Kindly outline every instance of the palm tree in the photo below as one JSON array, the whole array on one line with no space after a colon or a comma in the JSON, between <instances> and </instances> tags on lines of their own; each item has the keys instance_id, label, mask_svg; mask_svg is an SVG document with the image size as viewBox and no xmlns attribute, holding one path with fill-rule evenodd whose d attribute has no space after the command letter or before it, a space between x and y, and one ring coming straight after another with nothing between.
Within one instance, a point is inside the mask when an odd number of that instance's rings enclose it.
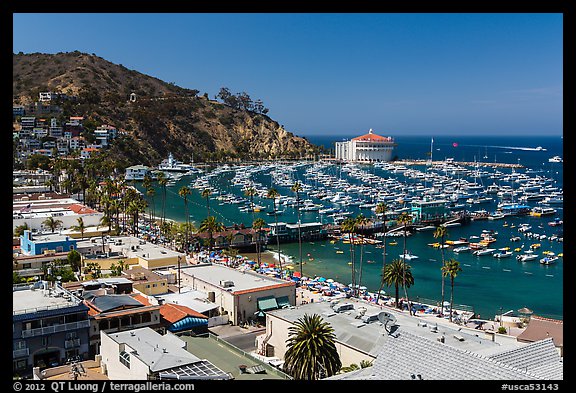
<instances>
[{"instance_id":1,"label":"palm tree","mask_svg":"<svg viewBox=\"0 0 576 393\"><path fill-rule=\"evenodd\" d=\"M444 240L447 234L447 228L443 225L439 225L436 229L434 233L434 238L441 238L441 243L440 245L442 262L441 271L441 277L442 281L441 286L441 309L443 312L443 306L445 294L445 276L442 270L445 266L444 245Z\"/></svg>"},{"instance_id":2,"label":"palm tree","mask_svg":"<svg viewBox=\"0 0 576 393\"><path fill-rule=\"evenodd\" d=\"M163 225L165 220L165 214L166 198L167 186L168 180L166 176L163 172L159 172L157 176L157 180L162 189L162 206L161 225Z\"/></svg>"},{"instance_id":3,"label":"palm tree","mask_svg":"<svg viewBox=\"0 0 576 393\"><path fill-rule=\"evenodd\" d=\"M220 222L218 222L214 216L209 216L203 220L199 228L199 232L208 232L209 236L209 250L211 251L213 248L213 233L222 231L225 229L224 225Z\"/></svg>"},{"instance_id":4,"label":"palm tree","mask_svg":"<svg viewBox=\"0 0 576 393\"><path fill-rule=\"evenodd\" d=\"M19 237L23 234L25 230L29 230L28 224L26 223L23 224L18 226L14 229L14 235L15 237Z\"/></svg>"},{"instance_id":5,"label":"palm tree","mask_svg":"<svg viewBox=\"0 0 576 393\"><path fill-rule=\"evenodd\" d=\"M80 231L82 240L83 238L84 232L86 228L82 217L77 218L77 224L71 228L75 231Z\"/></svg>"},{"instance_id":6,"label":"palm tree","mask_svg":"<svg viewBox=\"0 0 576 393\"><path fill-rule=\"evenodd\" d=\"M300 198L299 193L303 190L300 182L296 181L291 187L291 191L296 194L296 204L298 223L298 230L299 252L300 268L300 272L301 278L303 275L302 252L301 229L300 206Z\"/></svg>"},{"instance_id":7,"label":"palm tree","mask_svg":"<svg viewBox=\"0 0 576 393\"><path fill-rule=\"evenodd\" d=\"M376 214L382 217L383 226L383 230L384 236L383 235L382 268L382 276L379 288L378 290L376 303L378 304L384 283L384 273L386 265L386 229L387 231L386 224L386 215L387 205L383 202L377 203L376 210L375 209Z\"/></svg>"},{"instance_id":8,"label":"palm tree","mask_svg":"<svg viewBox=\"0 0 576 393\"><path fill-rule=\"evenodd\" d=\"M459 262L454 259L449 259L446 263L442 268L442 272L444 276L450 277L451 287L450 311L450 317L449 319L451 323L452 321L453 297L454 287L454 281L458 274L462 269Z\"/></svg>"},{"instance_id":9,"label":"palm tree","mask_svg":"<svg viewBox=\"0 0 576 393\"><path fill-rule=\"evenodd\" d=\"M103 215L100 220L98 225L97 228L103 227L107 227L106 234L110 231L111 222L110 218L106 215ZM101 231L102 249L103 254L105 252L104 241L104 231Z\"/></svg>"},{"instance_id":10,"label":"palm tree","mask_svg":"<svg viewBox=\"0 0 576 393\"><path fill-rule=\"evenodd\" d=\"M266 222L261 218L259 218L253 221L253 229L258 235L256 242L256 249L257 253L258 265L260 265L261 261L261 251L260 244L261 232L262 228L266 225Z\"/></svg>"},{"instance_id":11,"label":"palm tree","mask_svg":"<svg viewBox=\"0 0 576 393\"><path fill-rule=\"evenodd\" d=\"M404 249L402 258L405 262L407 250L406 246L407 240L407 226L412 223L412 216L405 212L400 214L397 220L403 227L404 243ZM405 293L405 297L408 304L409 314L412 315L412 308L408 297L406 281L406 277L405 276L403 288ZM405 263L404 266L408 266Z\"/></svg>"},{"instance_id":12,"label":"palm tree","mask_svg":"<svg viewBox=\"0 0 576 393\"><path fill-rule=\"evenodd\" d=\"M354 239L353 235L356 229L356 221L350 217L343 220L340 226L341 230L349 235L350 252L351 266L351 276L352 294L354 295L356 290L355 285L355 279L356 275L355 270L355 260Z\"/></svg>"},{"instance_id":13,"label":"palm tree","mask_svg":"<svg viewBox=\"0 0 576 393\"><path fill-rule=\"evenodd\" d=\"M368 218L363 215L364 214L359 214L356 218L356 225L360 227L361 238L360 249L360 259L359 270L358 285L361 286L363 262L364 244L364 226L369 222Z\"/></svg>"},{"instance_id":14,"label":"palm tree","mask_svg":"<svg viewBox=\"0 0 576 393\"><path fill-rule=\"evenodd\" d=\"M267 194L267 198L272 199L273 203L273 208L275 220L276 241L277 241L278 263L279 263L280 271L282 271L282 264L280 246L279 238L278 233L278 220L276 206L276 198L280 196L279 192L274 188L269 188Z\"/></svg>"},{"instance_id":15,"label":"palm tree","mask_svg":"<svg viewBox=\"0 0 576 393\"><path fill-rule=\"evenodd\" d=\"M191 192L190 188L186 186L182 186L179 190L178 193L180 197L184 198L185 210L186 221L185 242L185 252L188 253L189 243L189 237L188 228L189 224L188 203L188 197L191 193Z\"/></svg>"},{"instance_id":16,"label":"palm tree","mask_svg":"<svg viewBox=\"0 0 576 393\"><path fill-rule=\"evenodd\" d=\"M210 213L209 198L211 194L211 190L209 188L205 188L201 193L202 198L205 198L206 200L207 213L207 217L211 216L210 215Z\"/></svg>"},{"instance_id":17,"label":"palm tree","mask_svg":"<svg viewBox=\"0 0 576 393\"><path fill-rule=\"evenodd\" d=\"M304 316L296 321L289 329L289 337L287 341L287 350L285 354L284 370L296 380L316 380L334 375L339 371L342 365L335 343L336 338L334 330L330 324L326 322L317 314L309 315L304 313Z\"/></svg>"},{"instance_id":18,"label":"palm tree","mask_svg":"<svg viewBox=\"0 0 576 393\"><path fill-rule=\"evenodd\" d=\"M399 287L410 286L414 284L414 280L413 276L411 272L411 267L406 264L405 260L401 259L396 259L392 261L392 263L387 265L384 272L383 277L383 282L388 286L395 286L395 307L398 308L399 306ZM410 310L410 304L408 304L409 308Z\"/></svg>"},{"instance_id":19,"label":"palm tree","mask_svg":"<svg viewBox=\"0 0 576 393\"><path fill-rule=\"evenodd\" d=\"M54 233L56 229L62 225L62 221L57 219L55 219L51 216L49 217L48 217L41 223L52 230L50 231L53 233Z\"/></svg>"},{"instance_id":20,"label":"palm tree","mask_svg":"<svg viewBox=\"0 0 576 393\"><path fill-rule=\"evenodd\" d=\"M256 195L256 189L253 187L251 186L244 190L244 195L250 198L250 204L252 213L252 217L254 221L254 204L253 200L255 195Z\"/></svg>"}]
</instances>

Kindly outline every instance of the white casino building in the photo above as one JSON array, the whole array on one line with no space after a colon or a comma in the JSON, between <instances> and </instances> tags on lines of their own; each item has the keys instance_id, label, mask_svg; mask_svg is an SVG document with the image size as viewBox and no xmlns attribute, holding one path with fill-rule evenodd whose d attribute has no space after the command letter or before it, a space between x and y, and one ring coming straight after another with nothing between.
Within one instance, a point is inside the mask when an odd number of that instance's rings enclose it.
<instances>
[{"instance_id":1,"label":"white casino building","mask_svg":"<svg viewBox=\"0 0 576 393\"><path fill-rule=\"evenodd\" d=\"M371 128L368 133L351 139L350 141L338 142L335 143L335 158L341 160L355 162L374 162L391 161L394 148L397 145L392 137L384 137L373 133Z\"/></svg>"}]
</instances>

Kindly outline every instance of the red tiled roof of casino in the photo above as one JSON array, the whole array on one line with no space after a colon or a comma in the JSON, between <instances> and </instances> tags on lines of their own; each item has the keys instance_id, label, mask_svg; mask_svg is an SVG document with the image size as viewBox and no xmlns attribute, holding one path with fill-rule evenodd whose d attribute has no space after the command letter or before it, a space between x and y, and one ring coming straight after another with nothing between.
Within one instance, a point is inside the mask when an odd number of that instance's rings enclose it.
<instances>
[{"instance_id":1,"label":"red tiled roof of casino","mask_svg":"<svg viewBox=\"0 0 576 393\"><path fill-rule=\"evenodd\" d=\"M387 142L392 142L394 138L388 137L384 137L373 133L372 129L370 129L368 133L351 139L351 140L356 141L368 141Z\"/></svg>"}]
</instances>

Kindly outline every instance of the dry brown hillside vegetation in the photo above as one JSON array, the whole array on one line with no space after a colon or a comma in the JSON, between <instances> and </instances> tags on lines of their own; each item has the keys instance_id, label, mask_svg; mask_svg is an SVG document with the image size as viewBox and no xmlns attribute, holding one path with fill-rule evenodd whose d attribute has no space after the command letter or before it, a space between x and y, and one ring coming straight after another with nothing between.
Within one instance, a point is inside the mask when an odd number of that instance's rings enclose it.
<instances>
[{"instance_id":1,"label":"dry brown hillside vegetation","mask_svg":"<svg viewBox=\"0 0 576 393\"><path fill-rule=\"evenodd\" d=\"M176 158L185 161L223 160L293 158L309 156L318 152L319 148L311 144L304 138L296 136L265 114L247 110L240 110L208 98L208 94L199 95L199 90L182 88L175 85L110 62L98 56L75 51L67 53L47 54L38 53L13 55L13 103L25 105L38 100L39 93L46 91L62 93L74 98L57 101L64 111L58 116L63 120L70 116L84 116L88 130L102 124L110 124L125 134L111 151L130 164L139 163L155 165L172 152ZM132 102L128 99L133 92L136 96L136 101Z\"/></svg>"}]
</instances>

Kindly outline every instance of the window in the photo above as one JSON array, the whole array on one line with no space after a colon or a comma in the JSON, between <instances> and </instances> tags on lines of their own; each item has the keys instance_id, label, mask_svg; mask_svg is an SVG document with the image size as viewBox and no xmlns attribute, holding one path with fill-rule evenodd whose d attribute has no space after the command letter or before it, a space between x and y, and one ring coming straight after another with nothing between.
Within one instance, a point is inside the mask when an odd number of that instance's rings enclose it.
<instances>
[{"instance_id":1,"label":"window","mask_svg":"<svg viewBox=\"0 0 576 393\"><path fill-rule=\"evenodd\" d=\"M74 245L70 245L69 248L70 250L74 250Z\"/></svg>"},{"instance_id":2,"label":"window","mask_svg":"<svg viewBox=\"0 0 576 393\"><path fill-rule=\"evenodd\" d=\"M18 350L27 348L26 347L26 342L23 340L18 341L14 342L13 346L13 350Z\"/></svg>"},{"instance_id":3,"label":"window","mask_svg":"<svg viewBox=\"0 0 576 393\"><path fill-rule=\"evenodd\" d=\"M24 263L22 266L23 269L30 269L31 267L31 263Z\"/></svg>"},{"instance_id":4,"label":"window","mask_svg":"<svg viewBox=\"0 0 576 393\"><path fill-rule=\"evenodd\" d=\"M56 248L56 252L62 252L63 250L63 246L57 246Z\"/></svg>"},{"instance_id":5,"label":"window","mask_svg":"<svg viewBox=\"0 0 576 393\"><path fill-rule=\"evenodd\" d=\"M128 368L130 368L130 356L127 352L123 351L121 351L119 355L119 359L120 363L121 363Z\"/></svg>"},{"instance_id":6,"label":"window","mask_svg":"<svg viewBox=\"0 0 576 393\"><path fill-rule=\"evenodd\" d=\"M45 336L47 337L42 337L41 341L41 345L43 346L47 346L51 344L50 336Z\"/></svg>"}]
</instances>

